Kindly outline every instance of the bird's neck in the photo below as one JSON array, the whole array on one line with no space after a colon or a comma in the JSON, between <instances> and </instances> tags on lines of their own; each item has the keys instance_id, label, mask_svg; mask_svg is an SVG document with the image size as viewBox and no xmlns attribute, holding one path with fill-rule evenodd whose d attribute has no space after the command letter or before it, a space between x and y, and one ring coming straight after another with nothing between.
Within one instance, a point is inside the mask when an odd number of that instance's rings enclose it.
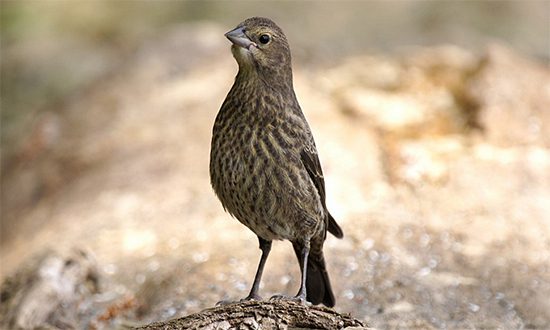
<instances>
[{"instance_id":1,"label":"bird's neck","mask_svg":"<svg viewBox=\"0 0 550 330\"><path fill-rule=\"evenodd\" d=\"M248 66L240 66L239 71L236 77L236 83L250 86L251 89L267 89L276 92L294 96L293 82L293 78L291 69L285 70L287 69L269 70L260 68L256 68Z\"/></svg>"}]
</instances>

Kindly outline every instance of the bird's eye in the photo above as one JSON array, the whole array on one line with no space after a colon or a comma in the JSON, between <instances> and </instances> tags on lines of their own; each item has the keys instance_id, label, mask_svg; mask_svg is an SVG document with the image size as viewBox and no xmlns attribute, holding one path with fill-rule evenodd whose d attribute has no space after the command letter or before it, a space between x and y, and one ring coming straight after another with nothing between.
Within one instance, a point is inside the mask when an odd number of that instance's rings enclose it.
<instances>
[{"instance_id":1,"label":"bird's eye","mask_svg":"<svg viewBox=\"0 0 550 330\"><path fill-rule=\"evenodd\" d=\"M267 44L270 40L270 36L266 34L264 34L259 37L259 39L260 43L265 44Z\"/></svg>"}]
</instances>

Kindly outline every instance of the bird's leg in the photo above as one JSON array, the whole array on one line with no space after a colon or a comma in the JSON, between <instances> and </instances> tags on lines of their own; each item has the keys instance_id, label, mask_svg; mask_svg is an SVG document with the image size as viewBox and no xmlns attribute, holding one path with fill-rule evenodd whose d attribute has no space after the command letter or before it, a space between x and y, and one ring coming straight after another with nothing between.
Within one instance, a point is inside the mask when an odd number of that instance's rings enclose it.
<instances>
[{"instance_id":1,"label":"bird's leg","mask_svg":"<svg viewBox=\"0 0 550 330\"><path fill-rule=\"evenodd\" d=\"M300 261L299 259L301 274L301 285L299 290L298 293L295 298L300 301L304 303L306 302L306 287L307 269L307 265L310 247L309 239L302 247L300 255Z\"/></svg>"},{"instance_id":2,"label":"bird's leg","mask_svg":"<svg viewBox=\"0 0 550 330\"><path fill-rule=\"evenodd\" d=\"M249 294L246 298L241 299L240 301L257 300L261 300L261 298L258 294L261 279L264 267L272 245L272 241L265 240L258 236L259 242L259 247L262 251L262 254L254 280L251 290ZM215 305L226 305L236 302L229 300L222 300Z\"/></svg>"},{"instance_id":3,"label":"bird's leg","mask_svg":"<svg viewBox=\"0 0 550 330\"><path fill-rule=\"evenodd\" d=\"M259 248L261 249L262 253L261 257L256 274L254 280L251 290L248 296L242 300L261 300L261 298L258 294L261 279L264 267L270 251L271 250L272 242L264 239L258 236L259 242Z\"/></svg>"},{"instance_id":4,"label":"bird's leg","mask_svg":"<svg viewBox=\"0 0 550 330\"><path fill-rule=\"evenodd\" d=\"M309 240L306 241L298 244L293 242L293 244L297 252L299 250L299 254L297 253L301 274L300 288L296 296L291 297L284 295L276 295L271 297L272 300L281 300L279 299L297 301L303 304L308 304L307 299L306 278L307 280L307 265L310 248L310 244Z\"/></svg>"}]
</instances>

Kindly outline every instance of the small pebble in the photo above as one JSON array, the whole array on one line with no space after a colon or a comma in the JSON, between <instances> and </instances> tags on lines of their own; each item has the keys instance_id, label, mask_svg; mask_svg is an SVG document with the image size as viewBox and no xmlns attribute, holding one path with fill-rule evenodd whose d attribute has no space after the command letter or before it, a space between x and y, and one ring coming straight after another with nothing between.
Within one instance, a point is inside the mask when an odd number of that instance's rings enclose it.
<instances>
[{"instance_id":1,"label":"small pebble","mask_svg":"<svg viewBox=\"0 0 550 330\"><path fill-rule=\"evenodd\" d=\"M422 268L417 272L417 276L421 276L421 277L429 275L431 273L431 269L428 267L424 267Z\"/></svg>"},{"instance_id":2,"label":"small pebble","mask_svg":"<svg viewBox=\"0 0 550 330\"><path fill-rule=\"evenodd\" d=\"M343 295L346 299L351 300L355 297L355 295L352 290L348 290L350 289L344 291Z\"/></svg>"}]
</instances>

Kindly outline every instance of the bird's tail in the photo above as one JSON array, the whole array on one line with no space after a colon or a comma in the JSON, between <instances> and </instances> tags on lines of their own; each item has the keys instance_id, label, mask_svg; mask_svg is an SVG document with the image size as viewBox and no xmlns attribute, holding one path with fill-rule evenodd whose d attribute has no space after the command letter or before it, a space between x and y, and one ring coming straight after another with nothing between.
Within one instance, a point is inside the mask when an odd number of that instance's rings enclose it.
<instances>
[{"instance_id":1,"label":"bird's tail","mask_svg":"<svg viewBox=\"0 0 550 330\"><path fill-rule=\"evenodd\" d=\"M327 210L328 218L328 231L336 237L339 238L343 238L344 235L342 230L339 226L336 221L328 211Z\"/></svg>"},{"instance_id":2,"label":"bird's tail","mask_svg":"<svg viewBox=\"0 0 550 330\"><path fill-rule=\"evenodd\" d=\"M333 307L335 304L335 298L331 286L323 254L322 249L316 249L312 248L308 257L306 279L306 288L307 300L316 305L321 303L328 307ZM294 249L298 259L300 259L301 249L298 245L294 245Z\"/></svg>"}]
</instances>

